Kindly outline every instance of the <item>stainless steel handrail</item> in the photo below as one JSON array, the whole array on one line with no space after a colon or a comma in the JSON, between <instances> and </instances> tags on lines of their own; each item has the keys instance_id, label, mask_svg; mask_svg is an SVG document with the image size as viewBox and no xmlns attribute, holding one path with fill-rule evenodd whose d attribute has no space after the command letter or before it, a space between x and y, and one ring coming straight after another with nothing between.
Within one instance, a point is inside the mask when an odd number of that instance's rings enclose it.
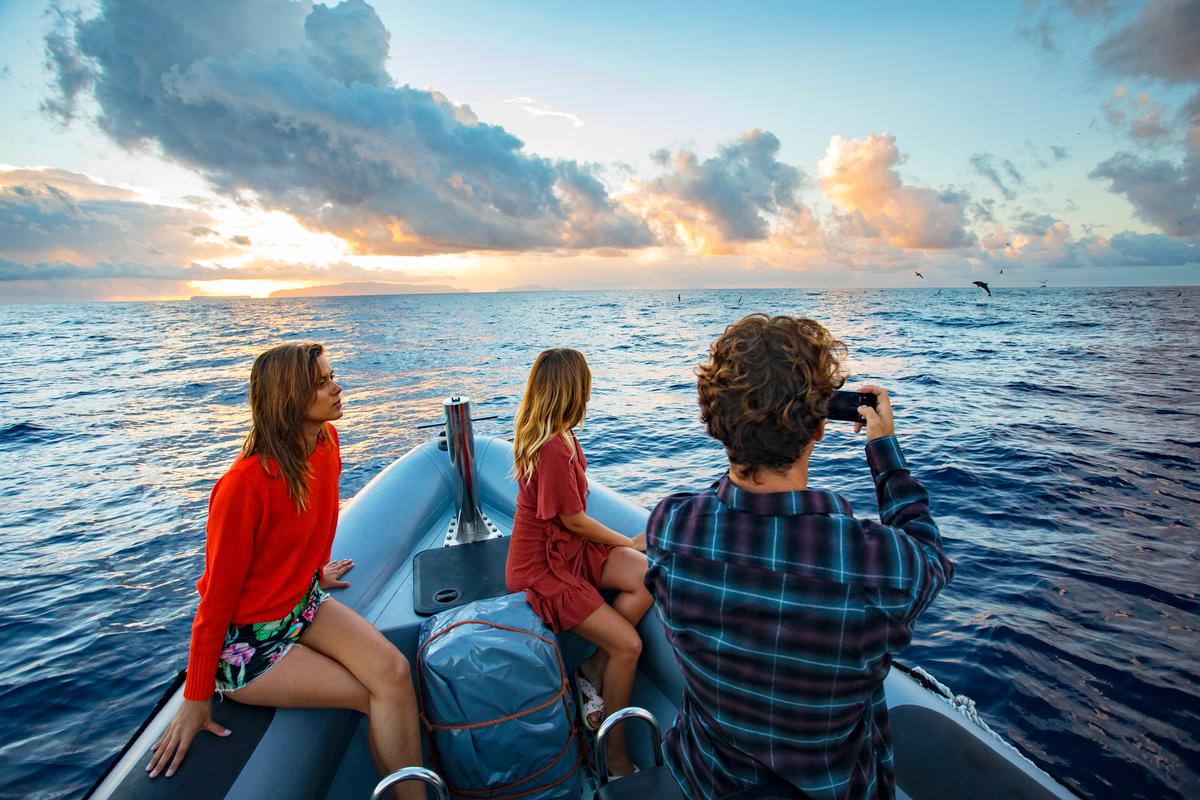
<instances>
[{"instance_id":1,"label":"stainless steel handrail","mask_svg":"<svg viewBox=\"0 0 1200 800\"><path fill-rule=\"evenodd\" d=\"M607 757L605 740L609 733L618 725L630 719L638 719L648 723L652 731L652 745L656 766L663 766L661 747L661 735L657 721L653 714L644 708L636 707L626 707L608 716L600 726L596 735L596 759L599 782L601 786L608 782Z\"/></svg>"},{"instance_id":2,"label":"stainless steel handrail","mask_svg":"<svg viewBox=\"0 0 1200 800\"><path fill-rule=\"evenodd\" d=\"M373 790L370 800L381 800L388 794L388 790L398 783L410 780L420 781L432 787L438 800L450 800L450 796L444 780L436 773L423 767L406 767L392 773L380 781Z\"/></svg>"}]
</instances>

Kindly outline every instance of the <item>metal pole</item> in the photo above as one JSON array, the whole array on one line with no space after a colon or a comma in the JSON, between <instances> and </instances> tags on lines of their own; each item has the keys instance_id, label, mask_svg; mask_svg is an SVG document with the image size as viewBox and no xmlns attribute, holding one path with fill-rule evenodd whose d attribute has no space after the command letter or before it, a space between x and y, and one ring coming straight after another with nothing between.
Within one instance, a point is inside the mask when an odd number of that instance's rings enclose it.
<instances>
[{"instance_id":1,"label":"metal pole","mask_svg":"<svg viewBox=\"0 0 1200 800\"><path fill-rule=\"evenodd\" d=\"M490 532L480 511L474 461L474 439L469 397L452 396L444 401L446 424L447 450L453 472L452 478L458 524L457 539L459 543L487 538Z\"/></svg>"}]
</instances>

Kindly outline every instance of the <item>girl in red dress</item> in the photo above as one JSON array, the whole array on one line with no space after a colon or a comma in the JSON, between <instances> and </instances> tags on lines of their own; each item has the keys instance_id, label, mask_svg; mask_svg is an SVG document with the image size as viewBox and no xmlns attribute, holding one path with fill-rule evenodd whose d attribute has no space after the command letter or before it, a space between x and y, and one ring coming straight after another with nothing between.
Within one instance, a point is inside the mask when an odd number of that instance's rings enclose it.
<instances>
[{"instance_id":1,"label":"girl in red dress","mask_svg":"<svg viewBox=\"0 0 1200 800\"><path fill-rule=\"evenodd\" d=\"M572 429L583 421L592 378L583 354L575 350L560 348L543 351L535 361L515 420L514 463L519 490L506 571L509 592L525 590L527 601L554 632L567 630L598 646L595 653L582 663L576 677L584 694L600 693L603 708L595 700L580 706L585 727L598 728L606 710L614 711L627 707L642 645L636 626L653 602L643 582L647 567L644 532L631 538L610 529L586 514L586 460ZM621 726L608 737L608 770L614 776L633 773ZM599 589L617 590L618 594L609 606Z\"/></svg>"}]
</instances>

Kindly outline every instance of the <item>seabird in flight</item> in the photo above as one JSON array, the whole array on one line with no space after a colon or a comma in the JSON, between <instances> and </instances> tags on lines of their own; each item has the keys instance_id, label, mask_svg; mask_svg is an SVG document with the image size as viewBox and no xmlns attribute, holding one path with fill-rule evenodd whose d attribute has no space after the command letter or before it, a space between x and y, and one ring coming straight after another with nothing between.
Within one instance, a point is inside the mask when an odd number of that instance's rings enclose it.
<instances>
[{"instance_id":1,"label":"seabird in flight","mask_svg":"<svg viewBox=\"0 0 1200 800\"><path fill-rule=\"evenodd\" d=\"M989 284L985 282L976 280L977 281L973 281L973 285L982 288L988 295L990 298L991 294Z\"/></svg>"},{"instance_id":2,"label":"seabird in flight","mask_svg":"<svg viewBox=\"0 0 1200 800\"><path fill-rule=\"evenodd\" d=\"M918 271L914 271L914 274L918 277L924 279L924 276Z\"/></svg>"}]
</instances>

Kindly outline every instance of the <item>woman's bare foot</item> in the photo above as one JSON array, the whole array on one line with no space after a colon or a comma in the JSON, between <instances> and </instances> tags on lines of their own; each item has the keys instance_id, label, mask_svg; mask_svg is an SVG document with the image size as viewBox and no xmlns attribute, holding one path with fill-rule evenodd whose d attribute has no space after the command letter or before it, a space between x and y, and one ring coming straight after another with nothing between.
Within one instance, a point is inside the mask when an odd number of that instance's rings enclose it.
<instances>
[{"instance_id":1,"label":"woman's bare foot","mask_svg":"<svg viewBox=\"0 0 1200 800\"><path fill-rule=\"evenodd\" d=\"M584 678L595 687L596 691L601 694L603 693L603 673L607 658L606 654L602 650L597 649L594 654L580 663L579 669Z\"/></svg>"}]
</instances>

